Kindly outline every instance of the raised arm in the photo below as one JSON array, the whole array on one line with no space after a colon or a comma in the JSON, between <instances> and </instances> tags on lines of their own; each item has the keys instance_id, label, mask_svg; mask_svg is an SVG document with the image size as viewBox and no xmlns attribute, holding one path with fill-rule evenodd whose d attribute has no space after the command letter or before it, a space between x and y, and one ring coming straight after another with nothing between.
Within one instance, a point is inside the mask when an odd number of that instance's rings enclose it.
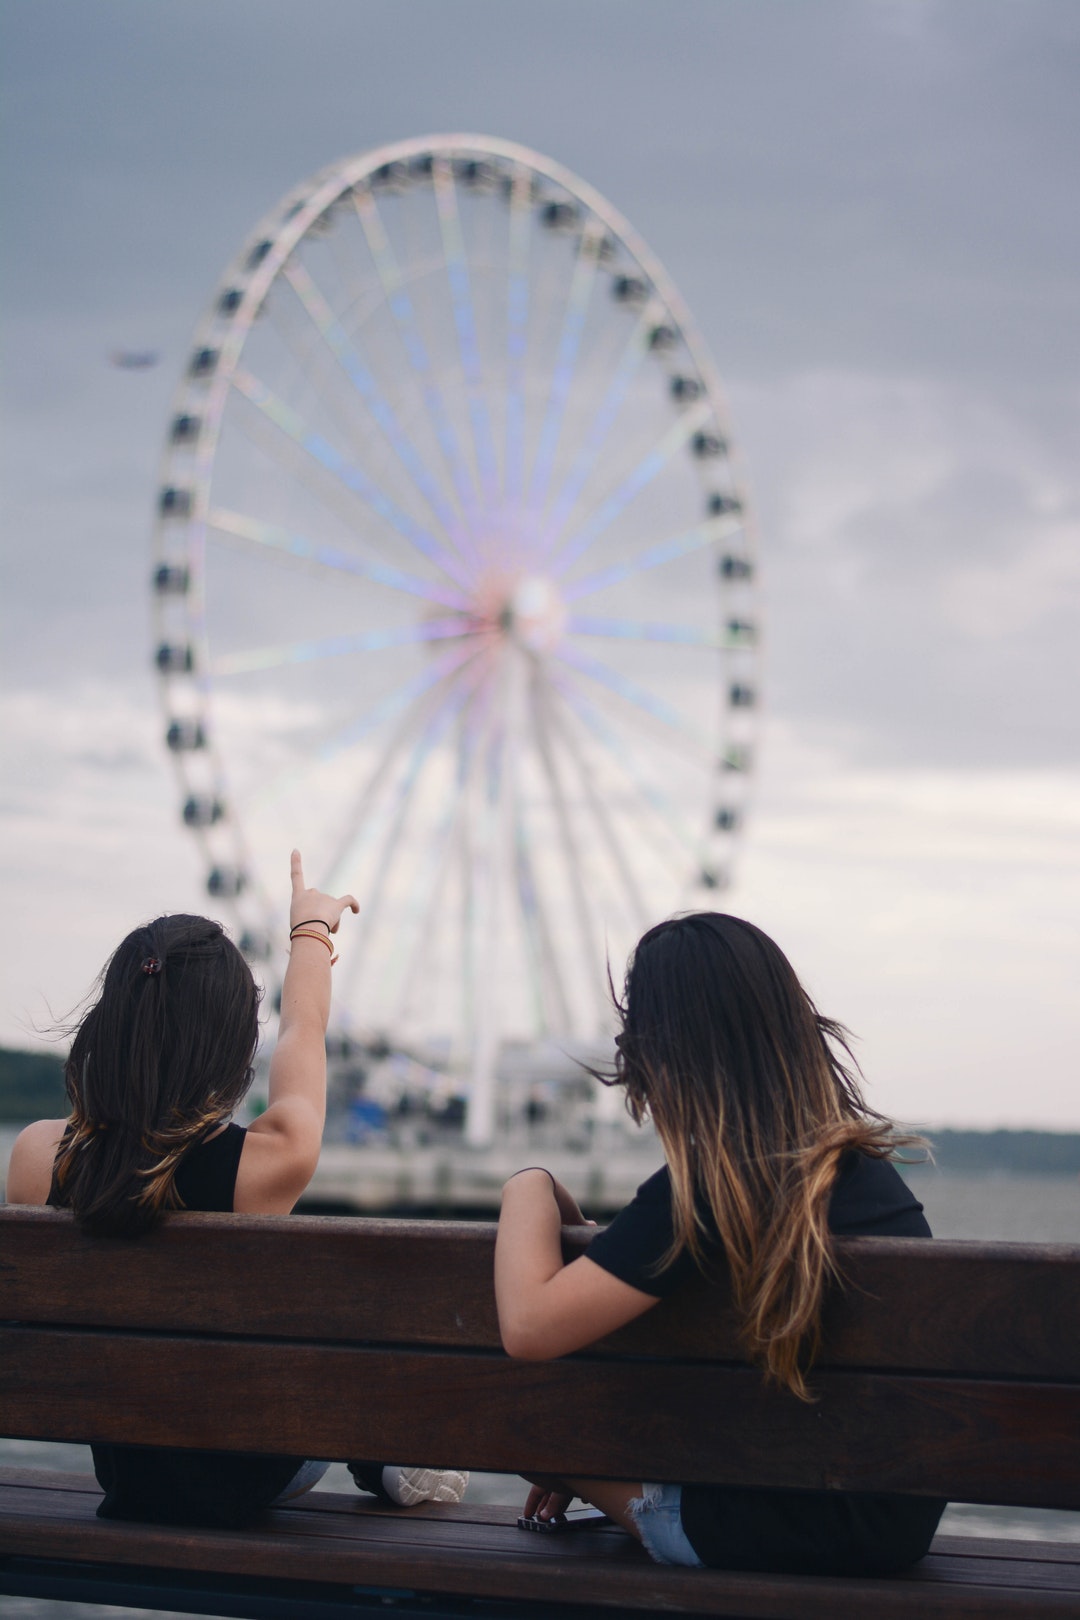
<instances>
[{"instance_id":1,"label":"raised arm","mask_svg":"<svg viewBox=\"0 0 1080 1620\"><path fill-rule=\"evenodd\" d=\"M582 1224L582 1214L569 1193L546 1170L530 1168L509 1179L504 1188L495 1255L495 1290L501 1337L506 1353L524 1360L552 1359L592 1343L650 1309L658 1300L618 1279L584 1255L564 1266L560 1241L562 1224Z\"/></svg>"},{"instance_id":2,"label":"raised arm","mask_svg":"<svg viewBox=\"0 0 1080 1620\"><path fill-rule=\"evenodd\" d=\"M234 1208L243 1213L288 1213L307 1186L318 1162L326 1109L326 1068L325 1035L331 1002L332 935L336 934L344 910L359 911L358 902L350 895L336 898L306 886L299 852L294 850L291 859L290 956L282 988L278 1041L270 1065L268 1108L248 1129L237 1177Z\"/></svg>"}]
</instances>

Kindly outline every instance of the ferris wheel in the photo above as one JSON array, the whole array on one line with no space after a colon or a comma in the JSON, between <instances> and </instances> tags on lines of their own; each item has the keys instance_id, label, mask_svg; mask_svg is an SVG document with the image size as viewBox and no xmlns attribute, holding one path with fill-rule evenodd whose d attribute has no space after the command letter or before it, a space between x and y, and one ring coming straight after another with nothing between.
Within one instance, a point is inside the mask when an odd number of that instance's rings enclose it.
<instances>
[{"instance_id":1,"label":"ferris wheel","mask_svg":"<svg viewBox=\"0 0 1080 1620\"><path fill-rule=\"evenodd\" d=\"M593 1037L607 1025L606 974L648 924L725 886L746 803L755 725L758 645L752 518L714 368L672 283L646 246L601 196L555 163L500 139L454 136L408 140L336 164L296 187L263 219L228 268L197 330L171 416L158 499L153 587L166 742L179 774L183 820L201 844L210 896L231 908L243 950L273 978L284 936L280 875L295 843L314 882L358 895L362 911L343 949L334 1000L357 1034L416 1044L473 1077L468 1134L478 1143L491 1136L493 1055L502 1038Z\"/></svg>"}]
</instances>

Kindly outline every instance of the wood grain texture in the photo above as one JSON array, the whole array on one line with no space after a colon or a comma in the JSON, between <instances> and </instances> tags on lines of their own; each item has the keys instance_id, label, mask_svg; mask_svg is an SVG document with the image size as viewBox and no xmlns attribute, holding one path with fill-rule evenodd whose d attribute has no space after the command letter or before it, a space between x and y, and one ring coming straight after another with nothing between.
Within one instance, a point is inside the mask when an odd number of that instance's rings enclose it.
<instances>
[{"instance_id":1,"label":"wood grain texture","mask_svg":"<svg viewBox=\"0 0 1080 1620\"><path fill-rule=\"evenodd\" d=\"M545 1603L600 1603L619 1611L753 1617L757 1620L866 1620L945 1620L948 1616L1027 1620L1036 1615L1072 1615L1080 1613L1080 1550L1072 1561L983 1555L978 1544L946 1537L916 1569L898 1578L871 1580L785 1577L659 1568L627 1537L611 1529L559 1539L525 1535L497 1519L482 1526L463 1520L461 1508L430 1508L426 1514L373 1512L352 1498L327 1493L267 1515L265 1526L247 1532L217 1532L119 1524L94 1519L94 1494L65 1488L23 1487L6 1472L0 1484L0 1557L12 1553L213 1574L225 1569L242 1576L323 1583L395 1585L425 1592L464 1593Z\"/></svg>"},{"instance_id":2,"label":"wood grain texture","mask_svg":"<svg viewBox=\"0 0 1080 1620\"><path fill-rule=\"evenodd\" d=\"M193 1214L171 1217L160 1231L136 1244L84 1238L63 1212L13 1207L0 1211L0 1319L369 1343L496 1348L499 1340L491 1285L494 1225L316 1217L251 1217ZM822 1365L1057 1379L1080 1379L1080 1246L1041 1246L866 1238L840 1241L837 1251L850 1285L828 1302ZM609 1339L602 1348L612 1355L739 1360L740 1353L724 1288L692 1287ZM590 1235L579 1231L565 1236L568 1257L584 1251Z\"/></svg>"},{"instance_id":3,"label":"wood grain texture","mask_svg":"<svg viewBox=\"0 0 1080 1620\"><path fill-rule=\"evenodd\" d=\"M387 1349L261 1341L11 1326L0 1331L0 1425L12 1436L274 1452L345 1460L358 1456L422 1458L434 1466L775 1486L914 1492L972 1501L1080 1507L1080 1386L825 1370L816 1378L820 1398L810 1406L765 1385L756 1370L698 1362L608 1361L582 1355L548 1363L519 1363L495 1352Z\"/></svg>"}]
</instances>

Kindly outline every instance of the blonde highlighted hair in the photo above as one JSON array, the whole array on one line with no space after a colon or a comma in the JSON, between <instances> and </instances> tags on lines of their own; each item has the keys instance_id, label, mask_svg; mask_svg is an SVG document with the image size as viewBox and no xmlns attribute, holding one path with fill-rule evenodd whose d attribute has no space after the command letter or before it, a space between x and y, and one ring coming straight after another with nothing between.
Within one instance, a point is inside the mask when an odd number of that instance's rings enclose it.
<instances>
[{"instance_id":1,"label":"blonde highlighted hair","mask_svg":"<svg viewBox=\"0 0 1080 1620\"><path fill-rule=\"evenodd\" d=\"M724 913L692 913L662 923L644 935L630 960L622 999L615 997L622 1024L614 1074L599 1077L625 1086L628 1110L638 1122L650 1115L662 1142L671 1178L674 1238L660 1270L686 1249L705 1272L719 1263L727 1272L744 1352L775 1381L803 1399L811 1399L806 1373L819 1349L825 1287L838 1276L829 1223L829 1201L843 1154L852 1150L887 1159L900 1144L915 1142L864 1103L845 1029L819 1014L782 952L759 928Z\"/></svg>"}]
</instances>

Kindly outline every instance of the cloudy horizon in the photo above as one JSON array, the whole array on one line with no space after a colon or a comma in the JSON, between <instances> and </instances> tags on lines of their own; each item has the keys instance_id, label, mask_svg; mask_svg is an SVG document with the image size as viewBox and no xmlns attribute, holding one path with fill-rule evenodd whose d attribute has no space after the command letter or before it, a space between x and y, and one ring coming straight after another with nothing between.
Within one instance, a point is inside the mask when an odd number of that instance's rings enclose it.
<instances>
[{"instance_id":1,"label":"cloudy horizon","mask_svg":"<svg viewBox=\"0 0 1080 1620\"><path fill-rule=\"evenodd\" d=\"M1065 0L837 0L765 6L742 0L540 0L517 6L482 0L257 1L10 0L4 13L5 599L3 858L7 907L0 1042L22 1045L80 998L118 937L142 916L207 906L198 851L180 824L151 665L149 590L152 513L168 407L196 322L222 270L256 220L291 186L336 159L407 136L463 128L523 142L581 174L633 223L670 270L718 362L761 519L766 667L761 767L729 907L772 931L823 1008L855 1029L874 1104L909 1121L1079 1129L1077 970L1080 965L1080 536L1077 161L1080 14ZM114 349L157 351L156 368L125 373L107 362Z\"/></svg>"}]
</instances>

